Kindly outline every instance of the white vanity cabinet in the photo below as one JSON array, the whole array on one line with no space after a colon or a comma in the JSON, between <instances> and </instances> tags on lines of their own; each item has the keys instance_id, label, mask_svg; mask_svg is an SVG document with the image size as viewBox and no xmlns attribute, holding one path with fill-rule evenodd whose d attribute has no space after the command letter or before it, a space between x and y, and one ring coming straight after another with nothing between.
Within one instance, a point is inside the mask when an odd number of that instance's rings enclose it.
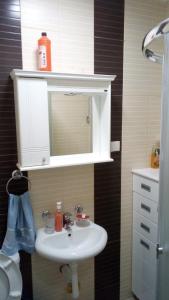
<instances>
[{"instance_id":1,"label":"white vanity cabinet","mask_svg":"<svg viewBox=\"0 0 169 300\"><path fill-rule=\"evenodd\" d=\"M18 159L18 167L22 170L31 170L78 165L112 161L110 154L110 142L111 134L110 130L111 122L111 82L115 80L116 75L91 75L65 74L50 72L29 71L19 70L12 70L11 75L14 83L17 137ZM62 119L60 123L58 113L62 111L65 104L65 109L62 113ZM78 111L84 105L86 116L83 111ZM63 153L60 149L64 146L65 147ZM80 142L76 139L80 139L82 146L79 147ZM77 132L80 127L82 132ZM90 145L85 145L87 140ZM84 136L88 131L88 137ZM68 132L71 126L72 131ZM84 150L79 148L84 146ZM87 127L90 122L90 128ZM74 120L78 122L73 123ZM55 144L53 147L53 140Z\"/></svg>"},{"instance_id":2,"label":"white vanity cabinet","mask_svg":"<svg viewBox=\"0 0 169 300\"><path fill-rule=\"evenodd\" d=\"M135 296L140 300L156 300L156 288L157 266L157 255L156 251L157 245L158 221L158 212L159 190L159 170L147 168L148 169L140 169L132 171L133 175L133 236L132 259L132 290Z\"/></svg>"}]
</instances>

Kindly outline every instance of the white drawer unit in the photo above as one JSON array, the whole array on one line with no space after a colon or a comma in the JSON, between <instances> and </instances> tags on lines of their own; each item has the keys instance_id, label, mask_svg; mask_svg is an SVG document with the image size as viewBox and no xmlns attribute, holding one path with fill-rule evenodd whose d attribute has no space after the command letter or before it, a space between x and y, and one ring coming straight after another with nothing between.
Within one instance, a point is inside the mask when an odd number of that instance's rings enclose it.
<instances>
[{"instance_id":1,"label":"white drawer unit","mask_svg":"<svg viewBox=\"0 0 169 300\"><path fill-rule=\"evenodd\" d=\"M157 246L158 224L158 212L159 190L159 179L158 170L148 169L133 170L133 234L132 267L132 290L135 296L140 300L156 300L156 288L157 266L157 257L156 250Z\"/></svg>"},{"instance_id":2,"label":"white drawer unit","mask_svg":"<svg viewBox=\"0 0 169 300\"><path fill-rule=\"evenodd\" d=\"M159 185L158 183L154 181L140 176L134 175L133 176L133 191L134 191L140 194L145 197L150 199L156 202L158 202L159 194Z\"/></svg>"}]
</instances>

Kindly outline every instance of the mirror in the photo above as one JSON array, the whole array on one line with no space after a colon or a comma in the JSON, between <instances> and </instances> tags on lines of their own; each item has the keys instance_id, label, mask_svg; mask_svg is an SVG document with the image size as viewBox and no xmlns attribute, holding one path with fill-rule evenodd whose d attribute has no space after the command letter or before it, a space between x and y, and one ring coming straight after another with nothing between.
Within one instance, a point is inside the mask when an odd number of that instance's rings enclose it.
<instances>
[{"instance_id":1,"label":"mirror","mask_svg":"<svg viewBox=\"0 0 169 300\"><path fill-rule=\"evenodd\" d=\"M68 155L75 154L90 153L93 151L92 146L92 114L91 110L92 106L91 100L91 96L85 95L86 94L62 93L50 92L48 97L49 109L49 117L50 139L50 156Z\"/></svg>"}]
</instances>

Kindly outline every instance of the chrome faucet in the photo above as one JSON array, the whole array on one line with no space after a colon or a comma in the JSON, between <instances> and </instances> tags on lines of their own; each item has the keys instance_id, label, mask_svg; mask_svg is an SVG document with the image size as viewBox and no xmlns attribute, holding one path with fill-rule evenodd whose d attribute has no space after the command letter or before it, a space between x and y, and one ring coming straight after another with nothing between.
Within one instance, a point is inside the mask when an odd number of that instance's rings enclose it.
<instances>
[{"instance_id":1,"label":"chrome faucet","mask_svg":"<svg viewBox=\"0 0 169 300\"><path fill-rule=\"evenodd\" d=\"M65 229L69 232L73 231L72 230L72 226L74 225L73 217L72 219L72 214L68 212L67 212L63 214L63 225Z\"/></svg>"}]
</instances>

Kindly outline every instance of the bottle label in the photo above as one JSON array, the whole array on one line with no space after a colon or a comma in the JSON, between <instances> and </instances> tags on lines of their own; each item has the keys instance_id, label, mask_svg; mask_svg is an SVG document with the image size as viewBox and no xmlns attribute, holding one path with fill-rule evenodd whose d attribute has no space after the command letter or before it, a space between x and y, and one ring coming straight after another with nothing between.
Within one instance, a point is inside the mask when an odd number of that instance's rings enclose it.
<instances>
[{"instance_id":1,"label":"bottle label","mask_svg":"<svg viewBox=\"0 0 169 300\"><path fill-rule=\"evenodd\" d=\"M39 55L39 66L40 70L42 68L46 68L47 66L47 57L46 50L46 46L41 45L40 47L39 45L39 50L38 55L39 53L38 57Z\"/></svg>"}]
</instances>

